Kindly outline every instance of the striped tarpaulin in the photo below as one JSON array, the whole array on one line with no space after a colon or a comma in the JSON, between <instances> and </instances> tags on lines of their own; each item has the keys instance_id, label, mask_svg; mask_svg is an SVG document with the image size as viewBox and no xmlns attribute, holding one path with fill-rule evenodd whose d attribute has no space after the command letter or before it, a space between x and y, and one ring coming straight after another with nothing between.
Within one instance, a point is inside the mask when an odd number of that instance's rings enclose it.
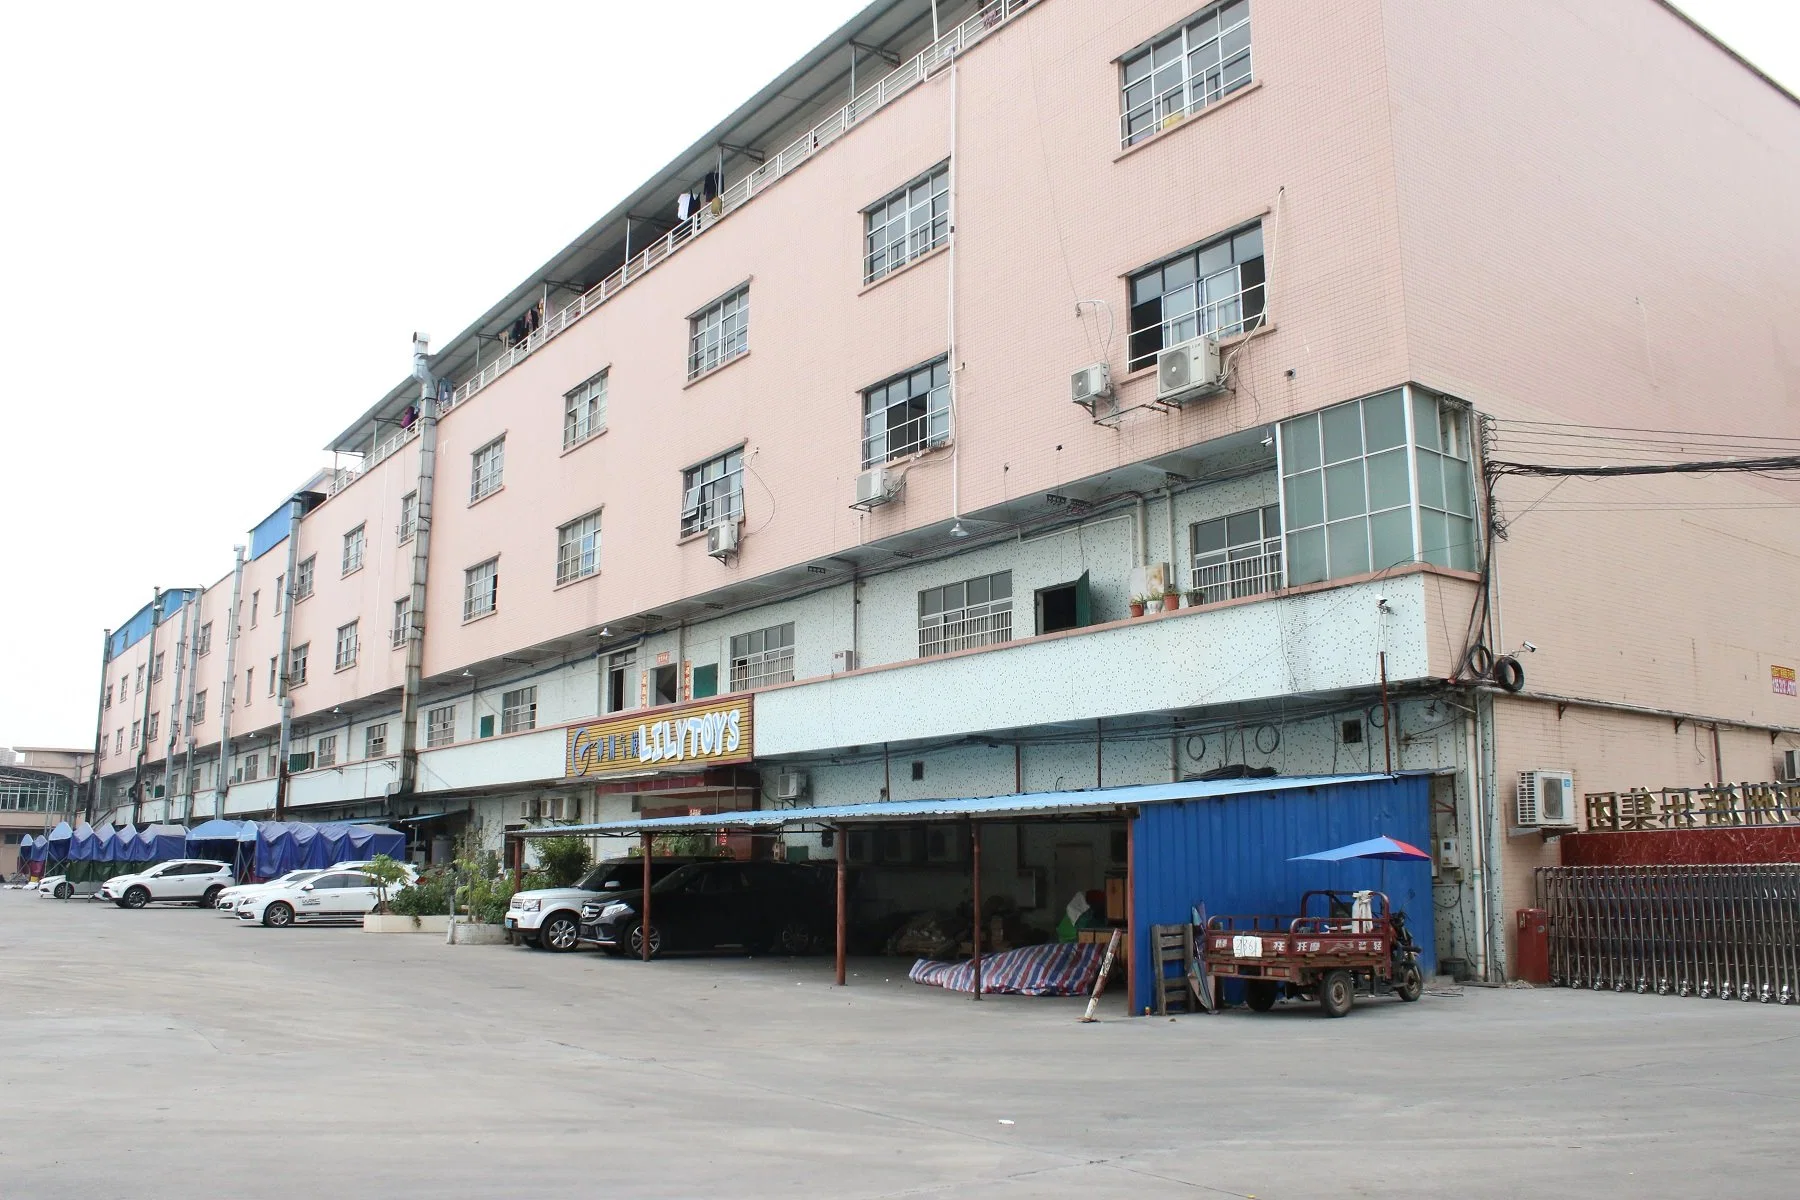
<instances>
[{"instance_id":1,"label":"striped tarpaulin","mask_svg":"<svg viewBox=\"0 0 1800 1200\"><path fill-rule=\"evenodd\" d=\"M1063 943L1024 947L983 956L982 992L1043 996L1084 995L1091 991L1106 947L1092 943ZM913 982L938 986L952 990L974 993L974 970L972 961L947 962L919 959L908 974Z\"/></svg>"}]
</instances>

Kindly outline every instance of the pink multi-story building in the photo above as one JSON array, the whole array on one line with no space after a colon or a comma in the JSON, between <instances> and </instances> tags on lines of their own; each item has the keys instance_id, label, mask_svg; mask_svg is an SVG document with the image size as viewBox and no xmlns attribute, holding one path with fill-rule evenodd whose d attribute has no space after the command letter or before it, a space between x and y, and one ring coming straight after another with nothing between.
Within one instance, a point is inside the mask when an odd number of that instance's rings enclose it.
<instances>
[{"instance_id":1,"label":"pink multi-story building","mask_svg":"<svg viewBox=\"0 0 1800 1200\"><path fill-rule=\"evenodd\" d=\"M1494 463L1585 467L1763 456L1800 441L1800 103L1658 0L1473 5L1404 0L1001 0L985 5L879 0L686 150L350 424L330 448L339 463L256 529L240 567L209 588L171 593L110 643L100 730L101 808L158 816L383 817L435 834L480 817L491 838L538 819L1125 785L1235 769L1432 772L1431 812L1395 817L1434 846L1437 952L1455 970L1500 975L1511 917L1581 805L1555 812L1559 775L1580 792L1772 779L1798 736L1800 545L1792 483L1741 472L1587 478L1503 473ZM1547 771L1535 825L1515 793L1533 770Z\"/></svg>"}]
</instances>

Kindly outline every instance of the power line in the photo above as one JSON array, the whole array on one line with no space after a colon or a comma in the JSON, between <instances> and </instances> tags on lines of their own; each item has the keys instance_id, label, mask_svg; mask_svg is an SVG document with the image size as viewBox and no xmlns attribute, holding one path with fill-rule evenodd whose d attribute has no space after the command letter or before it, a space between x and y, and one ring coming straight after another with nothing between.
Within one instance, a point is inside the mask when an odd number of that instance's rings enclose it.
<instances>
[{"instance_id":1,"label":"power line","mask_svg":"<svg viewBox=\"0 0 1800 1200\"><path fill-rule=\"evenodd\" d=\"M1488 461L1487 468L1490 479L1505 476L1568 477L1601 478L1674 474L1770 473L1800 471L1800 455L1747 459L1735 459L1617 465L1577 466L1523 463L1498 460Z\"/></svg>"}]
</instances>

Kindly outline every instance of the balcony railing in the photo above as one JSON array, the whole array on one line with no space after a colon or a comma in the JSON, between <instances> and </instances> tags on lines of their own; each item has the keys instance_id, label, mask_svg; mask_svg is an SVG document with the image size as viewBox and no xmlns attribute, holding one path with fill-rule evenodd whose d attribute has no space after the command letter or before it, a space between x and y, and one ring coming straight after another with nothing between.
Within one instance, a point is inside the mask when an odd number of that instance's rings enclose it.
<instances>
[{"instance_id":1,"label":"balcony railing","mask_svg":"<svg viewBox=\"0 0 1800 1200\"><path fill-rule=\"evenodd\" d=\"M1277 542L1262 553L1251 557L1194 565L1191 574L1191 588L1199 593L1198 604L1207 604L1265 594L1279 590L1283 585L1282 556Z\"/></svg>"},{"instance_id":2,"label":"balcony railing","mask_svg":"<svg viewBox=\"0 0 1800 1200\"><path fill-rule=\"evenodd\" d=\"M1041 0L994 0L920 52L721 192L719 197L642 249L636 249L622 266L565 307L547 317L539 328L460 384L439 411L444 413L470 399L561 333L720 220L773 185L860 122L893 101L949 63L957 55Z\"/></svg>"},{"instance_id":3,"label":"balcony railing","mask_svg":"<svg viewBox=\"0 0 1800 1200\"><path fill-rule=\"evenodd\" d=\"M1005 599L948 611L920 626L920 657L926 657L1010 641L1012 632L1012 601L1010 596Z\"/></svg>"}]
</instances>

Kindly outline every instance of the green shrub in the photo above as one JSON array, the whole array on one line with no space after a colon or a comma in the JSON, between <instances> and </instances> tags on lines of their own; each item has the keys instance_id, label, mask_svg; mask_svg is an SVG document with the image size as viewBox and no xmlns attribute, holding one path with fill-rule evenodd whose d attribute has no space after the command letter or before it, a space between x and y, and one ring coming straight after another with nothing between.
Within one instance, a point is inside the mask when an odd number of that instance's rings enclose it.
<instances>
[{"instance_id":1,"label":"green shrub","mask_svg":"<svg viewBox=\"0 0 1800 1200\"><path fill-rule=\"evenodd\" d=\"M593 862L592 851L584 839L573 835L544 838L537 842L539 868L549 880L548 887L570 887L585 874Z\"/></svg>"},{"instance_id":2,"label":"green shrub","mask_svg":"<svg viewBox=\"0 0 1800 1200\"><path fill-rule=\"evenodd\" d=\"M397 891L388 903L389 912L416 917L445 915L449 910L448 879L443 871L433 871L422 874L415 884Z\"/></svg>"}]
</instances>

